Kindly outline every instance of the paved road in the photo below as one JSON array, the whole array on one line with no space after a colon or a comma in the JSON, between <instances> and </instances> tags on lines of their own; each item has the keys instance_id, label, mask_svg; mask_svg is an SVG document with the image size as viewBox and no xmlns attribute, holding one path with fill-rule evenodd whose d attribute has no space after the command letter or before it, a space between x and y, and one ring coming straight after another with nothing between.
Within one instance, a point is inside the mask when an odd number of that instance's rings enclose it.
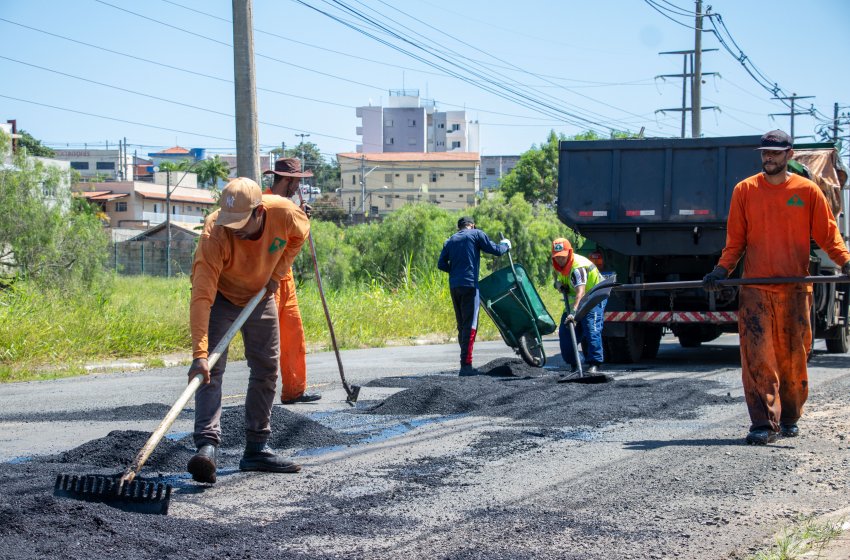
<instances>
[{"instance_id":1,"label":"paved road","mask_svg":"<svg viewBox=\"0 0 850 560\"><path fill-rule=\"evenodd\" d=\"M364 420L388 426L387 434L368 443L299 456L305 471L297 477L225 473L214 487L199 493L186 483L179 487L169 517L184 520L206 520L210 511L228 512L228 523L254 523L259 518L274 528L279 549L309 557L408 558L697 558L741 558L802 516L822 515L845 508L850 483L850 441L845 439L850 417L850 356L817 352L810 366L811 398L802 424L803 437L760 448L740 445L748 423L742 402L737 337L728 335L699 349L681 349L673 339L664 339L658 359L635 367L609 366L618 381L599 390L615 399L624 386L632 391L668 380L711 380L716 403L698 409L694 416L667 418L661 415L573 427L558 436L535 431L516 419L470 414L421 423L383 418ZM151 429L157 422L39 421L38 415L156 402L170 403L185 383L185 367L0 386L0 460L65 450L114 429ZM456 368L457 346L452 344L351 351L342 353L349 380L358 385L381 377L432 373ZM288 407L294 411L332 420L346 407L332 352L308 356L310 382L326 396L319 404ZM225 387L228 403L241 404L248 375L244 363L230 364ZM476 344L476 365L512 354L501 342ZM395 389L366 387L360 400L380 399ZM551 337L545 340L548 355L557 356L557 340ZM234 550L246 545L228 535ZM188 421L182 419L176 430L189 430ZM555 356L548 365L562 364Z\"/></svg>"}]
</instances>

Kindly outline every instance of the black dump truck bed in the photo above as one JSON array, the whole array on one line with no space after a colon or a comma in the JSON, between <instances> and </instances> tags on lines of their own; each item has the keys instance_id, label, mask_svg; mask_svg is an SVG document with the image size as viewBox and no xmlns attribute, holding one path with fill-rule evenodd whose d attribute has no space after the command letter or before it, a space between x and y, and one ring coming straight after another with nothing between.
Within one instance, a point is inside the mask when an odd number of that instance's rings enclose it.
<instances>
[{"instance_id":1,"label":"black dump truck bed","mask_svg":"<svg viewBox=\"0 0 850 560\"><path fill-rule=\"evenodd\" d=\"M707 255L718 253L725 245L725 226L732 191L737 182L760 171L759 136L688 139L658 139L591 141L561 141L560 146L558 208L559 218L574 230L602 245L626 255Z\"/></svg>"}]
</instances>

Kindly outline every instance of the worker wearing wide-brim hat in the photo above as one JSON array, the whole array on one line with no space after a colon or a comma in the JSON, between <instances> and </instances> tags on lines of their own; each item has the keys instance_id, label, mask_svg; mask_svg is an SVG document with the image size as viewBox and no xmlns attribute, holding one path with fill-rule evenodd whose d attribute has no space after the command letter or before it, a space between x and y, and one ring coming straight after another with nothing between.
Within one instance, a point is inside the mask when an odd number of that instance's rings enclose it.
<instances>
[{"instance_id":1,"label":"worker wearing wide-brim hat","mask_svg":"<svg viewBox=\"0 0 850 560\"><path fill-rule=\"evenodd\" d=\"M280 331L280 376L282 385L280 397L282 404L293 404L313 402L320 400L321 396L315 393L307 393L306 368L306 344L302 319L297 299L294 279L291 268L282 279L276 296ZM288 198L292 197L299 191L301 179L314 176L312 171L302 171L300 160L296 158L285 157L275 160L274 169L264 171L264 175L274 175L273 183L268 193ZM295 203L303 202L300 198ZM310 206L304 205L306 210Z\"/></svg>"},{"instance_id":2,"label":"worker wearing wide-brim hat","mask_svg":"<svg viewBox=\"0 0 850 560\"><path fill-rule=\"evenodd\" d=\"M738 183L733 190L727 222L726 243L717 266L702 280L706 290L715 291L722 289L716 281L726 278L743 256L745 278L802 277L809 275L811 243L812 238L846 274L850 273L850 257L829 204L821 189L812 181L788 171L788 163L793 155L793 139L780 129L762 135L760 150L763 171ZM751 423L746 439L747 444L762 445L775 441L779 436L792 437L799 435L798 422L808 395L807 360L812 341L810 315L812 304L812 284L807 284L740 286L738 317L743 385Z\"/></svg>"}]
</instances>

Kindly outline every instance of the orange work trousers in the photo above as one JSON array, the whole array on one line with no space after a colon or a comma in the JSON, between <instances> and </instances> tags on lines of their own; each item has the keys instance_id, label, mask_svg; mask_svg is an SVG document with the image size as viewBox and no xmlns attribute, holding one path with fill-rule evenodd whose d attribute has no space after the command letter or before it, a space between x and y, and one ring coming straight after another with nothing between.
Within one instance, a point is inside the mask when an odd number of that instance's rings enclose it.
<instances>
[{"instance_id":1,"label":"orange work trousers","mask_svg":"<svg viewBox=\"0 0 850 560\"><path fill-rule=\"evenodd\" d=\"M808 395L807 356L811 349L812 335L810 320L812 294L794 289L772 291L750 287L740 287L738 321L739 327L743 387L751 421L751 429L768 429L779 431L780 423L795 424L800 417Z\"/></svg>"},{"instance_id":2,"label":"orange work trousers","mask_svg":"<svg viewBox=\"0 0 850 560\"><path fill-rule=\"evenodd\" d=\"M280 339L280 373L282 385L281 396L282 400L291 400L299 397L306 391L306 346L302 321L296 295L294 278L291 270L281 279L276 297L278 308Z\"/></svg>"}]
</instances>

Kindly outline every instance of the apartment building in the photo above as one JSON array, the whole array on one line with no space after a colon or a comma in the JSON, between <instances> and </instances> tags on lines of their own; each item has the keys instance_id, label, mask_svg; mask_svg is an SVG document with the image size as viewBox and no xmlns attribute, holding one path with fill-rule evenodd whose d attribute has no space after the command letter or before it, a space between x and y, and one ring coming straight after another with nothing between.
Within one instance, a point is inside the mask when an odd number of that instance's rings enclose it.
<instances>
[{"instance_id":1,"label":"apartment building","mask_svg":"<svg viewBox=\"0 0 850 560\"><path fill-rule=\"evenodd\" d=\"M356 134L362 137L361 143L357 145L356 153L454 152L479 152L479 124L468 119L465 111L437 111L435 101L421 98L418 90L390 90L386 107L378 106L364 106L356 108L356 116L361 119L361 124L356 129Z\"/></svg>"},{"instance_id":2,"label":"apartment building","mask_svg":"<svg viewBox=\"0 0 850 560\"><path fill-rule=\"evenodd\" d=\"M520 159L520 155L495 155L487 156L481 155L481 190L491 190L499 187L501 179L515 168Z\"/></svg>"},{"instance_id":3,"label":"apartment building","mask_svg":"<svg viewBox=\"0 0 850 560\"><path fill-rule=\"evenodd\" d=\"M420 202L437 204L448 210L461 210L476 205L479 193L479 154L466 152L402 152L398 153L338 153L337 158L341 170L340 200L344 209L351 215L356 214L375 216L390 213L406 204Z\"/></svg>"}]
</instances>

